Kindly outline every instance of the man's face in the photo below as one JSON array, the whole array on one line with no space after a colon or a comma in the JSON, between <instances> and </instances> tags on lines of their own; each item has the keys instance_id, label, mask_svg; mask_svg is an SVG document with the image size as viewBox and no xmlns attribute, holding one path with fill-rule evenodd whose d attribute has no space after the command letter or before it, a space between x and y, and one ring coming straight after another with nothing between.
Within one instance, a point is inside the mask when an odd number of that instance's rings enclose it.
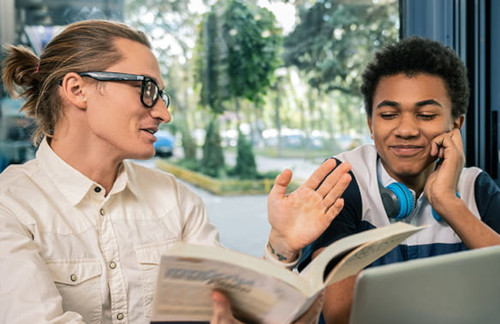
<instances>
[{"instance_id":1,"label":"man's face","mask_svg":"<svg viewBox=\"0 0 500 324\"><path fill-rule=\"evenodd\" d=\"M93 96L89 97L88 114L88 120L90 131L89 136L93 142L93 147L97 145L105 149L107 155L119 160L128 158L139 159L146 159L152 157L155 152L153 145L156 140L154 134L158 129L160 123L169 122L171 118L170 114L161 97L152 108L146 108L141 102L141 81L109 82L98 82L93 88ZM150 49L140 43L125 39L117 39L114 44L122 53L123 59L111 66L105 71L145 75L155 80L161 89L163 84L158 63Z\"/></svg>"},{"instance_id":2,"label":"man's face","mask_svg":"<svg viewBox=\"0 0 500 324\"><path fill-rule=\"evenodd\" d=\"M431 140L435 137L454 128L460 128L463 122L463 116L455 119L451 115L452 104L445 86L444 80L439 77L426 74L419 74L409 77L404 74L400 74L392 76L383 77L376 87L373 99L372 115L367 119L375 145L384 166L391 177L402 182L423 175L427 175L434 167L433 161L436 159L430 155L431 145Z\"/></svg>"}]
</instances>

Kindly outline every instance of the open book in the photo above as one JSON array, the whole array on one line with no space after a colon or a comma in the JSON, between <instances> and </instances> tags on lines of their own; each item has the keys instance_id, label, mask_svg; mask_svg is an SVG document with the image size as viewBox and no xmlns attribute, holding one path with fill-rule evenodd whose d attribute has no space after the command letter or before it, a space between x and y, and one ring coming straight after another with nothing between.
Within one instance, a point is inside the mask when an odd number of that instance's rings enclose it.
<instances>
[{"instance_id":1,"label":"open book","mask_svg":"<svg viewBox=\"0 0 500 324\"><path fill-rule=\"evenodd\" d=\"M234 315L245 323L291 323L307 310L321 291L327 286L357 273L371 263L391 250L408 237L423 228L400 222L346 237L333 243L327 247L299 274L257 257L218 247L210 247L177 243L162 257L153 307L152 323L209 322L212 312L211 291L215 289L223 291L230 298Z\"/></svg>"}]
</instances>

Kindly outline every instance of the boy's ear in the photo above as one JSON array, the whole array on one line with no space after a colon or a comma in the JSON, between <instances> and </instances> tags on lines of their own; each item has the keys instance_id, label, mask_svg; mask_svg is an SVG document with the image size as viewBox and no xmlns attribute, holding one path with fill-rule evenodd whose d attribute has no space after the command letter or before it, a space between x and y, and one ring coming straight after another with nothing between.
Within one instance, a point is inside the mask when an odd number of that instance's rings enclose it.
<instances>
[{"instance_id":1,"label":"boy's ear","mask_svg":"<svg viewBox=\"0 0 500 324\"><path fill-rule=\"evenodd\" d=\"M370 136L372 140L373 138L372 122L372 120L369 116L367 119L367 123L370 131Z\"/></svg>"},{"instance_id":2,"label":"boy's ear","mask_svg":"<svg viewBox=\"0 0 500 324\"><path fill-rule=\"evenodd\" d=\"M71 72L66 74L61 83L61 88L62 96L69 102L75 106L80 109L85 109L87 106L87 99L85 94L84 85L84 81L82 77L76 73Z\"/></svg>"},{"instance_id":3,"label":"boy's ear","mask_svg":"<svg viewBox=\"0 0 500 324\"><path fill-rule=\"evenodd\" d=\"M465 121L465 116L466 115L462 114L454 120L453 124L453 128L456 128L461 129Z\"/></svg>"}]
</instances>

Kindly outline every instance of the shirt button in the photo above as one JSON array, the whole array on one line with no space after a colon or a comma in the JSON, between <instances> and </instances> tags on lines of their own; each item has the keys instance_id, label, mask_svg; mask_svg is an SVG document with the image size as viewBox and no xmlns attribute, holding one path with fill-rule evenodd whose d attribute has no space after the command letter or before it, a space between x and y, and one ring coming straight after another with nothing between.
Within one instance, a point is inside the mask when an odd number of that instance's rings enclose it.
<instances>
[{"instance_id":1,"label":"shirt button","mask_svg":"<svg viewBox=\"0 0 500 324\"><path fill-rule=\"evenodd\" d=\"M115 269L117 265L114 261L112 261L109 263L109 267L112 269Z\"/></svg>"},{"instance_id":2,"label":"shirt button","mask_svg":"<svg viewBox=\"0 0 500 324\"><path fill-rule=\"evenodd\" d=\"M100 211L100 215L103 216L105 215L105 213L104 209L101 208Z\"/></svg>"},{"instance_id":3,"label":"shirt button","mask_svg":"<svg viewBox=\"0 0 500 324\"><path fill-rule=\"evenodd\" d=\"M118 313L117 315L117 319L120 320L122 320L124 317L123 313Z\"/></svg>"},{"instance_id":4,"label":"shirt button","mask_svg":"<svg viewBox=\"0 0 500 324\"><path fill-rule=\"evenodd\" d=\"M100 187L96 187L95 186L94 191L97 193L101 192L101 188Z\"/></svg>"},{"instance_id":5,"label":"shirt button","mask_svg":"<svg viewBox=\"0 0 500 324\"><path fill-rule=\"evenodd\" d=\"M70 279L73 283L74 282L77 280L77 276L75 274L71 274Z\"/></svg>"}]
</instances>

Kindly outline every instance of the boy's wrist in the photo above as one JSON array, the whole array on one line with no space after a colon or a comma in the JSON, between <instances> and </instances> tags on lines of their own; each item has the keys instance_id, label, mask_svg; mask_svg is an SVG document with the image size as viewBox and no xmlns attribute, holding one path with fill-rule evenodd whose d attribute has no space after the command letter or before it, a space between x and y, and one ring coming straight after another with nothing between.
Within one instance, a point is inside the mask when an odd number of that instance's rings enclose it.
<instances>
[{"instance_id":1,"label":"boy's wrist","mask_svg":"<svg viewBox=\"0 0 500 324\"><path fill-rule=\"evenodd\" d=\"M269 241L265 248L264 255L264 259L265 259L273 263L285 268L292 269L299 263L302 252L301 250L297 251L296 253L290 254L285 255L278 252Z\"/></svg>"}]
</instances>

